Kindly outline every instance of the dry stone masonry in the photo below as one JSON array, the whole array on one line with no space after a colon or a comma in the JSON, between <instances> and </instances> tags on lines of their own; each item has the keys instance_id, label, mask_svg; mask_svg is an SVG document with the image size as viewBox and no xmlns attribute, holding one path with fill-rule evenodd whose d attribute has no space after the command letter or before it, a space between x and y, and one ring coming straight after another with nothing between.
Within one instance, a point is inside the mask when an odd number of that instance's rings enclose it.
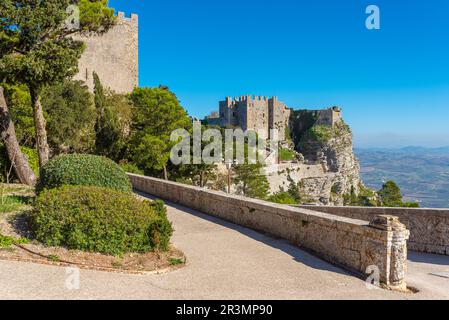
<instances>
[{"instance_id":1,"label":"dry stone masonry","mask_svg":"<svg viewBox=\"0 0 449 320\"><path fill-rule=\"evenodd\" d=\"M262 138L270 138L270 130L275 128L278 132L278 140L285 140L285 135L291 110L282 102L276 97L269 98L267 97L249 95L236 98L228 97L223 101L219 101L219 112L220 116L219 124L224 127L229 126L239 127L244 131L249 130L258 132Z\"/></svg>"},{"instance_id":2,"label":"dry stone masonry","mask_svg":"<svg viewBox=\"0 0 449 320\"><path fill-rule=\"evenodd\" d=\"M424 252L445 255L449 255L449 210L445 209L397 208L350 207L316 206L300 206L304 208L327 213L360 220L369 221L378 215L389 215L398 217L401 223L405 225L410 232L410 239L408 243L409 249L420 252Z\"/></svg>"},{"instance_id":3,"label":"dry stone masonry","mask_svg":"<svg viewBox=\"0 0 449 320\"><path fill-rule=\"evenodd\" d=\"M132 14L130 18L126 18L123 12L119 12L117 18L117 24L104 34L84 36L77 35L76 38L84 42L87 47L79 62L79 72L73 79L84 81L92 92L94 88L92 73L95 71L99 76L103 85L117 93L128 93L138 86L138 15Z\"/></svg>"}]
</instances>

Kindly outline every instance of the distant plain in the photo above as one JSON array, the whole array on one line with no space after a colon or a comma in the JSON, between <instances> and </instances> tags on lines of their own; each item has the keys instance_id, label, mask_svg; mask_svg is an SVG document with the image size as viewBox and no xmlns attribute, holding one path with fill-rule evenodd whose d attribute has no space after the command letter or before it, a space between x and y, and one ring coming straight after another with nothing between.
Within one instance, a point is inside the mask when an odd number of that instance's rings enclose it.
<instances>
[{"instance_id":1,"label":"distant plain","mask_svg":"<svg viewBox=\"0 0 449 320\"><path fill-rule=\"evenodd\" d=\"M361 176L366 186L378 190L384 181L391 180L396 181L400 187L404 196L407 201L419 201L421 207L436 208L449 208L449 147L435 148L411 147L397 149L388 149L374 148L366 149L356 148L355 152L361 163Z\"/></svg>"}]
</instances>

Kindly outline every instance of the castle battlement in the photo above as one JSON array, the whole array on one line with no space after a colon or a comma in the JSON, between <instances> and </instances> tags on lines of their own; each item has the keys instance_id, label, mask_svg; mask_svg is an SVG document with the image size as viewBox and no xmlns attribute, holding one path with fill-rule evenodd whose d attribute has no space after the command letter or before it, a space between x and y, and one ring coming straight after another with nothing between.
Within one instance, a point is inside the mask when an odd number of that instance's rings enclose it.
<instances>
[{"instance_id":1,"label":"castle battlement","mask_svg":"<svg viewBox=\"0 0 449 320\"><path fill-rule=\"evenodd\" d=\"M126 17L125 13L120 11L117 14L117 19L119 23L122 22L132 22L136 24L137 26L138 22L138 15L133 13L129 16L131 17Z\"/></svg>"},{"instance_id":2,"label":"castle battlement","mask_svg":"<svg viewBox=\"0 0 449 320\"><path fill-rule=\"evenodd\" d=\"M290 117L293 111L288 107L275 96L269 98L265 96L253 95L246 95L237 97L226 97L224 101L219 102L219 118L220 125L224 127L229 126L239 127L245 130L250 130L255 131L266 138L270 137L270 130L277 130L279 140L283 141L286 137L285 133L290 126ZM341 121L341 109L335 106L327 109L319 110L303 110L300 112L310 114L316 118L316 124L333 126Z\"/></svg>"},{"instance_id":3,"label":"castle battlement","mask_svg":"<svg viewBox=\"0 0 449 320\"><path fill-rule=\"evenodd\" d=\"M270 134L270 130L274 129L278 130L278 136L282 141L285 137L286 128L288 125L288 121L290 114L290 109L283 103L279 101L277 97L268 98L268 96L250 95L235 97L228 97L219 103L221 126L236 126L240 127L244 130L252 130L257 132L263 137L268 138Z\"/></svg>"},{"instance_id":4,"label":"castle battlement","mask_svg":"<svg viewBox=\"0 0 449 320\"><path fill-rule=\"evenodd\" d=\"M278 97L274 97L270 98L266 96L250 95L244 95L246 96L232 97L226 97L225 101L228 107L232 107L236 106L238 102L249 102L247 103L256 102L264 102L268 103L269 100L278 101Z\"/></svg>"}]
</instances>

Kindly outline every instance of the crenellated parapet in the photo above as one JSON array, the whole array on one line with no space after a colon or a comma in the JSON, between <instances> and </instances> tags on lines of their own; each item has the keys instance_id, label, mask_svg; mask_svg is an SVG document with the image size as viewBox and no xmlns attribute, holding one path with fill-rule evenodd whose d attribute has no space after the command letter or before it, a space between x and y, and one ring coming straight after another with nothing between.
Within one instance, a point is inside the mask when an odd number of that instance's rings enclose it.
<instances>
[{"instance_id":1,"label":"crenellated parapet","mask_svg":"<svg viewBox=\"0 0 449 320\"><path fill-rule=\"evenodd\" d=\"M117 14L117 22L120 23L124 22L131 23L136 26L138 25L138 15L136 14L131 14L130 17L126 17L125 13L119 11Z\"/></svg>"},{"instance_id":2,"label":"crenellated parapet","mask_svg":"<svg viewBox=\"0 0 449 320\"><path fill-rule=\"evenodd\" d=\"M222 126L238 126L245 130L252 130L257 132L262 136L269 138L271 130L277 130L277 136L280 140L284 140L290 114L290 109L284 103L280 102L276 96L270 98L266 96L252 95L246 95L237 97L227 97L224 101L220 101L219 105L220 109L220 115Z\"/></svg>"}]
</instances>

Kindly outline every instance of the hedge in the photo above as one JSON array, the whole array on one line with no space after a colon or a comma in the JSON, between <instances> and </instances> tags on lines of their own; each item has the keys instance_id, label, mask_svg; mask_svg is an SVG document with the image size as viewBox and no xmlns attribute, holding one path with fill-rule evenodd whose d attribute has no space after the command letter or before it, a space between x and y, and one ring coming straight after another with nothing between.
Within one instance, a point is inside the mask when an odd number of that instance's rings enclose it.
<instances>
[{"instance_id":1,"label":"hedge","mask_svg":"<svg viewBox=\"0 0 449 320\"><path fill-rule=\"evenodd\" d=\"M132 192L132 187L128 177L122 168L118 164L107 158L98 156L81 154L73 154L69 155L63 155L56 157L41 169L40 175L36 189L39 194L42 190L56 188L66 185L79 185L105 187L119 191L128 192Z\"/></svg>"},{"instance_id":2,"label":"hedge","mask_svg":"<svg viewBox=\"0 0 449 320\"><path fill-rule=\"evenodd\" d=\"M31 215L31 227L37 240L48 246L63 246L68 248L91 252L97 252L105 254L118 255L129 252L138 252L142 253L154 250L166 251L169 247L169 243L173 230L171 224L167 218L164 204L160 202L152 202L145 200L141 200L132 194L99 187L87 186L62 186L64 187L44 191L37 197L34 210Z\"/></svg>"}]
</instances>

